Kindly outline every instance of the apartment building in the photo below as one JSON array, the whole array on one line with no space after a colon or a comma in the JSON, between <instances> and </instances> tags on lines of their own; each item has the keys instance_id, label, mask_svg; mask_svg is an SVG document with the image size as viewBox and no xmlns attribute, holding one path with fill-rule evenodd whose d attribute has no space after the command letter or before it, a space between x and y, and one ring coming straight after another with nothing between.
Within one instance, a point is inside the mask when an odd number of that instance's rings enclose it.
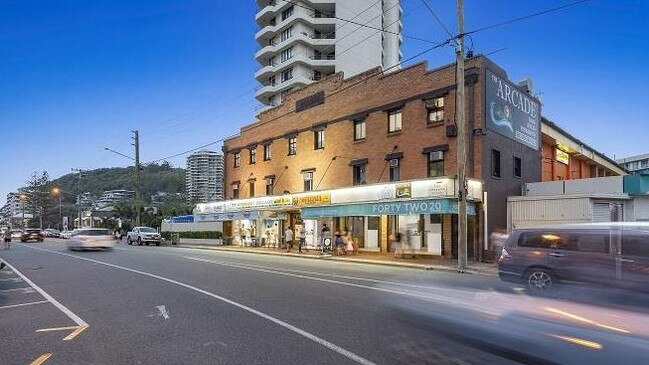
<instances>
[{"instance_id":1,"label":"apartment building","mask_svg":"<svg viewBox=\"0 0 649 365\"><path fill-rule=\"evenodd\" d=\"M617 162L629 171L629 173L636 174L649 174L649 154L640 154L642 155L637 155L617 160Z\"/></svg>"},{"instance_id":2,"label":"apartment building","mask_svg":"<svg viewBox=\"0 0 649 365\"><path fill-rule=\"evenodd\" d=\"M265 106L264 110L280 104L287 93L295 89L319 80L328 75L342 71L345 77L350 77L375 67L390 68L399 64L401 60L402 26L401 20L402 10L399 0L385 0L378 2L374 0L311 0L307 1L257 0L258 10L256 19L259 29L255 36L260 48L254 55L260 66L254 75L261 85L256 92L256 98Z\"/></svg>"},{"instance_id":3,"label":"apartment building","mask_svg":"<svg viewBox=\"0 0 649 365\"><path fill-rule=\"evenodd\" d=\"M186 186L187 200L189 204L193 204L205 202L222 200L224 196L223 191L223 156L217 152L202 150L187 157L186 178Z\"/></svg>"}]
</instances>

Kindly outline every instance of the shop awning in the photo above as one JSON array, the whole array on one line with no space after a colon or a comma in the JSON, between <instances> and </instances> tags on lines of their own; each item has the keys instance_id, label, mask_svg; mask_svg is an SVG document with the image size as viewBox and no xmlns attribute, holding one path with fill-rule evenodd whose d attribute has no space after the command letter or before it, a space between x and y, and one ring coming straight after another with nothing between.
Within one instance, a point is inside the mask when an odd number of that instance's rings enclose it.
<instances>
[{"instance_id":1,"label":"shop awning","mask_svg":"<svg viewBox=\"0 0 649 365\"><path fill-rule=\"evenodd\" d=\"M315 207L306 207L301 209L301 217L304 219L310 219L332 217L359 216L403 215L432 214L458 214L458 205L456 199L429 199L427 200L417 200L399 201L370 203L343 205L338 205ZM467 209L467 214L472 215L476 215L476 206L474 202L468 202Z\"/></svg>"}]
</instances>

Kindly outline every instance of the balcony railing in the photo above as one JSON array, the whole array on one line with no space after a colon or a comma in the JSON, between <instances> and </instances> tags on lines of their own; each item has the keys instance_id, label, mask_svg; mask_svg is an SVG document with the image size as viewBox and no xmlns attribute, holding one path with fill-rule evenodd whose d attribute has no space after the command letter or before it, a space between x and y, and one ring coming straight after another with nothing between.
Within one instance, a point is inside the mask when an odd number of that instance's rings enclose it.
<instances>
[{"instance_id":1,"label":"balcony railing","mask_svg":"<svg viewBox=\"0 0 649 365\"><path fill-rule=\"evenodd\" d=\"M313 55L309 57L310 59L315 60L335 60L335 54L328 54L326 55Z\"/></svg>"},{"instance_id":2,"label":"balcony railing","mask_svg":"<svg viewBox=\"0 0 649 365\"><path fill-rule=\"evenodd\" d=\"M316 12L313 14L313 18L334 18L336 17L335 13L326 13Z\"/></svg>"}]
</instances>

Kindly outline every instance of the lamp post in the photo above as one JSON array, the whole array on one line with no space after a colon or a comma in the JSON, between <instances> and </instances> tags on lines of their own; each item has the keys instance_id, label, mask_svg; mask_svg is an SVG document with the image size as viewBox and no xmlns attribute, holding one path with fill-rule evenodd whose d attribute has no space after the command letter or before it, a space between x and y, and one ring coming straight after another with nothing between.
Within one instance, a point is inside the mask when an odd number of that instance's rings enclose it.
<instances>
[{"instance_id":1,"label":"lamp post","mask_svg":"<svg viewBox=\"0 0 649 365\"><path fill-rule=\"evenodd\" d=\"M20 198L21 206L22 218L21 225L24 230L25 227L25 208L24 206L26 198L27 200L27 195L23 193L21 193L19 197Z\"/></svg>"},{"instance_id":2,"label":"lamp post","mask_svg":"<svg viewBox=\"0 0 649 365\"><path fill-rule=\"evenodd\" d=\"M62 193L60 188L58 187L53 187L51 191L52 195L56 197L58 196L59 204L59 217L58 224L59 230L62 230Z\"/></svg>"}]
</instances>

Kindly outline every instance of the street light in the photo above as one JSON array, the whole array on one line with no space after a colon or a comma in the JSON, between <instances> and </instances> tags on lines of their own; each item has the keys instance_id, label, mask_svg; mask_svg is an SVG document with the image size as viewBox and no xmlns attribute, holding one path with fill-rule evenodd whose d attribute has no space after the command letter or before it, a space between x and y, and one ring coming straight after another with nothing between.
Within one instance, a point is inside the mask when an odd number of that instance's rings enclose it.
<instances>
[{"instance_id":1,"label":"street light","mask_svg":"<svg viewBox=\"0 0 649 365\"><path fill-rule=\"evenodd\" d=\"M62 192L60 188L58 187L53 187L51 190L52 195L59 198L59 217L58 224L59 230L62 230Z\"/></svg>"},{"instance_id":2,"label":"street light","mask_svg":"<svg viewBox=\"0 0 649 365\"><path fill-rule=\"evenodd\" d=\"M20 198L22 215L22 227L24 230L25 226L25 208L24 206L26 198L27 200L27 195L23 193L21 193L19 197Z\"/></svg>"}]
</instances>

